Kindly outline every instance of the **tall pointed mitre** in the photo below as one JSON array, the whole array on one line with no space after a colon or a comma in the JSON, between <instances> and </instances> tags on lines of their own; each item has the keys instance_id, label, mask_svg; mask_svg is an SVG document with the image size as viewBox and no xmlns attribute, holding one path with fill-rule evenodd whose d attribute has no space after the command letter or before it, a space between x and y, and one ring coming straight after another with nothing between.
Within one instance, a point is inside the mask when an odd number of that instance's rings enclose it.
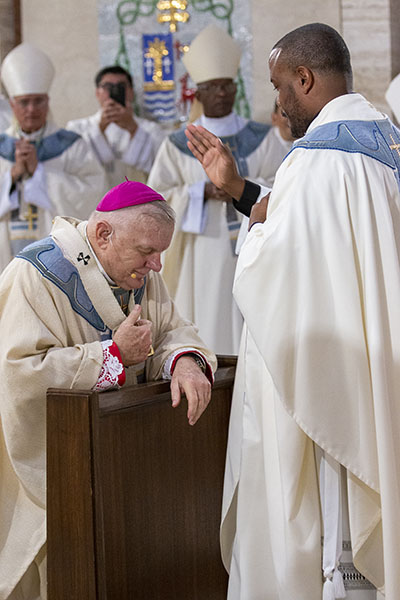
<instances>
[{"instance_id":1,"label":"tall pointed mitre","mask_svg":"<svg viewBox=\"0 0 400 600\"><path fill-rule=\"evenodd\" d=\"M241 49L238 43L225 31L213 24L210 24L198 34L192 42L188 51L183 55L182 60L192 80L197 84L208 80L227 78L235 79L239 66L241 55Z\"/></svg>"},{"instance_id":2,"label":"tall pointed mitre","mask_svg":"<svg viewBox=\"0 0 400 600\"><path fill-rule=\"evenodd\" d=\"M3 61L1 68L1 79L10 97L19 96L27 94L47 94L49 90L54 76L55 70L50 58L40 49L29 43L22 43L9 52Z\"/></svg>"},{"instance_id":3,"label":"tall pointed mitre","mask_svg":"<svg viewBox=\"0 0 400 600\"><path fill-rule=\"evenodd\" d=\"M388 103L399 124L400 122L400 74L398 74L392 81L389 86L386 92L385 96Z\"/></svg>"}]
</instances>

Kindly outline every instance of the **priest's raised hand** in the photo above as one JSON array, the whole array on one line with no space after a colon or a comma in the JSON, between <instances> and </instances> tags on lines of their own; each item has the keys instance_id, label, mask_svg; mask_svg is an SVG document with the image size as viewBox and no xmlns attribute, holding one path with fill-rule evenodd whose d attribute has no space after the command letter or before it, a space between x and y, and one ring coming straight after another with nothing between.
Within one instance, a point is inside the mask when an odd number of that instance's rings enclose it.
<instances>
[{"instance_id":1,"label":"priest's raised hand","mask_svg":"<svg viewBox=\"0 0 400 600\"><path fill-rule=\"evenodd\" d=\"M187 143L188 147L193 154L200 162L207 175L217 188L225 191L229 196L239 200L244 188L244 179L239 175L234 158L228 146L224 145L220 139L203 127L189 124L185 132L188 141Z\"/></svg>"}]
</instances>

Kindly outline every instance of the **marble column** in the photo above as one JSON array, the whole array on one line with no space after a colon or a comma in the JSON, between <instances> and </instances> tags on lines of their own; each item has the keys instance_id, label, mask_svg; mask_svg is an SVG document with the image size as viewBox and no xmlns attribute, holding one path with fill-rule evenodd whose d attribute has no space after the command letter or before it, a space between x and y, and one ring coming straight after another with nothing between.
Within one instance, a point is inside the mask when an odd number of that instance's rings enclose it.
<instances>
[{"instance_id":1,"label":"marble column","mask_svg":"<svg viewBox=\"0 0 400 600\"><path fill-rule=\"evenodd\" d=\"M350 50L354 75L354 89L364 95L379 109L387 113L389 109L384 97L385 92L399 65L399 34L392 19L395 12L400 13L397 0L341 0L342 16L342 34Z\"/></svg>"},{"instance_id":2,"label":"marble column","mask_svg":"<svg viewBox=\"0 0 400 600\"><path fill-rule=\"evenodd\" d=\"M400 4L399 0L390 0L390 21L391 43L391 60L392 70L391 74L392 78L397 75L400 71Z\"/></svg>"},{"instance_id":3,"label":"marble column","mask_svg":"<svg viewBox=\"0 0 400 600\"><path fill-rule=\"evenodd\" d=\"M323 2L319 0L304 0L300 3L296 0L287 0L283 3L272 0L251 0L252 16L253 56L253 80L254 84L253 97L252 117L257 120L265 122L270 120L270 115L276 94L269 80L268 57L272 47L281 37L290 31L302 25L316 21L326 23L340 31L340 0L331 0Z\"/></svg>"},{"instance_id":4,"label":"marble column","mask_svg":"<svg viewBox=\"0 0 400 600\"><path fill-rule=\"evenodd\" d=\"M69 0L65 2L42 0L21 0L21 18L23 39L37 46L50 57L55 67L56 73L50 91L50 105L54 121L62 127L68 120L85 116L95 112L97 107L93 77L99 68L97 0ZM46 15L45 21L42 15Z\"/></svg>"},{"instance_id":5,"label":"marble column","mask_svg":"<svg viewBox=\"0 0 400 600\"><path fill-rule=\"evenodd\" d=\"M18 34L20 30L19 25L19 0L0 0L0 63L7 53L13 48L16 43L19 43Z\"/></svg>"}]
</instances>

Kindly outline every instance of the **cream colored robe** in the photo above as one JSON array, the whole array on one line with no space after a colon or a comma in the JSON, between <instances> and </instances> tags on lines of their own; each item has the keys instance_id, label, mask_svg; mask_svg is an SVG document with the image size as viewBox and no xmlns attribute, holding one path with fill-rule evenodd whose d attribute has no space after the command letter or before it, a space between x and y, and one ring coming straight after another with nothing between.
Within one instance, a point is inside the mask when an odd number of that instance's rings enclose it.
<instances>
[{"instance_id":1,"label":"cream colored robe","mask_svg":"<svg viewBox=\"0 0 400 600\"><path fill-rule=\"evenodd\" d=\"M165 132L159 124L153 121L135 117L139 127L132 139L128 131L113 123L109 124L103 135L99 128L99 124L101 116L101 110L88 117L69 121L65 127L81 135L91 146L106 174L108 185L111 188L125 181L125 176L129 179L145 183L155 158L156 152L165 136Z\"/></svg>"},{"instance_id":2,"label":"cream colored robe","mask_svg":"<svg viewBox=\"0 0 400 600\"><path fill-rule=\"evenodd\" d=\"M46 497L45 448L46 390L50 387L90 389L96 384L101 368L103 355L99 332L83 318L73 311L66 295L45 277L27 260L15 258L0 277L0 368L2 387L0 406L1 416L0 451L0 600L5 600L45 543L46 536L45 513ZM151 271L147 278L146 288L142 302L142 317L153 322L153 344L156 354L146 361L147 380L160 379L165 361L173 351L183 347L195 347L204 354L215 371L216 357L205 349L193 326L181 318L169 297L160 275ZM79 252L92 255L84 239L84 224L72 219L57 218L51 234L66 256L78 269L83 284L97 312L111 330L115 330L125 318L104 277L100 272L93 258L86 264L77 260ZM135 382L135 366L127 369L127 384ZM132 295L130 310L134 301Z\"/></svg>"},{"instance_id":3,"label":"cream colored robe","mask_svg":"<svg viewBox=\"0 0 400 600\"><path fill-rule=\"evenodd\" d=\"M147 183L164 196L177 213L177 224L173 240L163 259L163 276L169 290L181 314L199 326L199 333L209 347L219 354L237 354L243 322L232 295L232 287L237 258L233 252L226 217L227 203L211 199L206 201L207 220L203 233L190 233L180 230L191 196L199 192L203 199L203 188L199 186L209 180L197 159L182 152L167 138L159 150ZM282 148L278 154L269 151L274 137L266 135L259 145L247 158L248 178L265 185L272 184L276 170L286 152ZM203 125L217 135L234 135L245 126L247 121L232 113L226 117L212 120L203 116L194 123ZM237 213L238 221L243 217Z\"/></svg>"},{"instance_id":4,"label":"cream colored robe","mask_svg":"<svg viewBox=\"0 0 400 600\"><path fill-rule=\"evenodd\" d=\"M70 215L77 218L86 219L95 208L106 191L106 183L103 171L90 147L82 138L78 138L75 142L60 155L54 158L38 163L43 170L40 177L39 172L23 183L23 193L25 201L38 205L38 228L35 234L35 239L40 239L48 234L51 228L52 221L56 215ZM0 205L3 209L0 216L0 273L13 257L9 242L9 213L6 209L9 202L11 183L10 171L13 163L5 158L0 157ZM45 127L44 136L48 136L60 129L49 121ZM9 127L5 133L12 137L18 137L15 123Z\"/></svg>"},{"instance_id":5,"label":"cream colored robe","mask_svg":"<svg viewBox=\"0 0 400 600\"><path fill-rule=\"evenodd\" d=\"M298 148L284 162L277 173L265 223L253 226L239 255L234 294L246 322L232 411L226 470L221 540L224 562L231 572L229 600L322 600L319 497L312 445L316 444L347 469L350 527L354 564L390 600L398 600L400 592L400 414L399 403L400 377L400 202L398 185L392 169L367 156L332 150L309 150ZM333 121L357 119L372 120L384 117L357 93L336 98L324 107L308 129Z\"/></svg>"}]
</instances>

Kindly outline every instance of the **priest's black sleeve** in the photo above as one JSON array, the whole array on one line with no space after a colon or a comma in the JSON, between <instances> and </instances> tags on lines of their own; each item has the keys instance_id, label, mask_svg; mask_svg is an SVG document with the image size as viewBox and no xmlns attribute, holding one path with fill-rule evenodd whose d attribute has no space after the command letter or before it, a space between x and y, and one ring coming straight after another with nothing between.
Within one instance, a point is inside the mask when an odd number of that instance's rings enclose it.
<instances>
[{"instance_id":1,"label":"priest's black sleeve","mask_svg":"<svg viewBox=\"0 0 400 600\"><path fill-rule=\"evenodd\" d=\"M232 199L234 208L249 218L252 207L256 202L260 193L260 185L250 181L245 180L245 184L244 189L239 201Z\"/></svg>"}]
</instances>

